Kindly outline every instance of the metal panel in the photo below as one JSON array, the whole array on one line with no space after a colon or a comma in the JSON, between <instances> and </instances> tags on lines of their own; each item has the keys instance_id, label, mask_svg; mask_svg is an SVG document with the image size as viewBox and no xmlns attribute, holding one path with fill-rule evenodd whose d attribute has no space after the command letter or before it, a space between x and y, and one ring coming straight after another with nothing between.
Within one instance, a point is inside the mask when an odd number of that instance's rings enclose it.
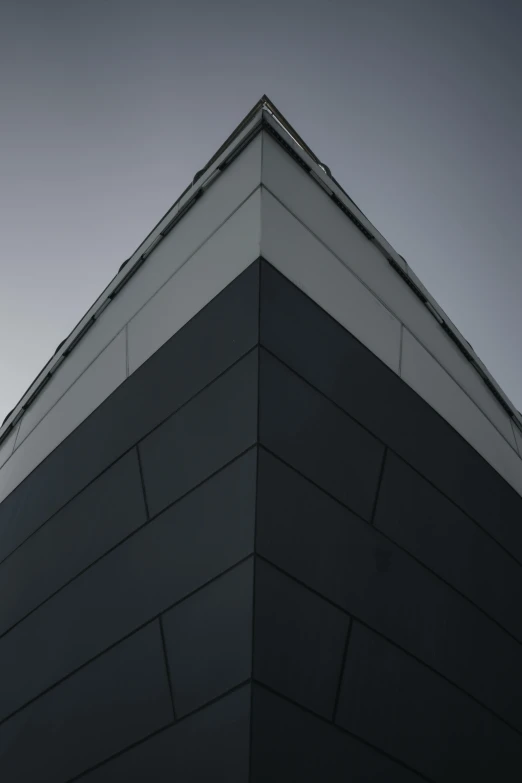
<instances>
[{"instance_id":1,"label":"metal panel","mask_svg":"<svg viewBox=\"0 0 522 783\"><path fill-rule=\"evenodd\" d=\"M423 774L425 780L459 783L464 780L492 780L513 781L518 777L514 770L519 769L522 761L522 744L518 734L458 689L418 661L368 629L356 623L352 632L342 684L336 723L348 731L353 732L373 745L408 764Z\"/></svg>"},{"instance_id":2,"label":"metal panel","mask_svg":"<svg viewBox=\"0 0 522 783\"><path fill-rule=\"evenodd\" d=\"M253 350L204 389L145 438L138 447L141 458L144 484L150 514L155 515L174 502L254 444L257 439L258 387L258 350Z\"/></svg>"},{"instance_id":3,"label":"metal panel","mask_svg":"<svg viewBox=\"0 0 522 783\"><path fill-rule=\"evenodd\" d=\"M137 451L133 450L116 463L24 541L23 545L7 556L4 546L0 552L0 593L3 597L0 606L0 635L36 608L85 568L146 521L146 513L140 478Z\"/></svg>"},{"instance_id":4,"label":"metal panel","mask_svg":"<svg viewBox=\"0 0 522 783\"><path fill-rule=\"evenodd\" d=\"M205 586L174 607L162 617L166 648L175 699L176 717L181 718L252 677L253 593L254 566L252 557Z\"/></svg>"},{"instance_id":5,"label":"metal panel","mask_svg":"<svg viewBox=\"0 0 522 783\"><path fill-rule=\"evenodd\" d=\"M349 617L330 603L263 560L257 559L255 567L255 607L253 673L255 680L328 719L332 715L336 697L337 685L342 668L343 654L349 626Z\"/></svg>"},{"instance_id":6,"label":"metal panel","mask_svg":"<svg viewBox=\"0 0 522 783\"><path fill-rule=\"evenodd\" d=\"M339 731L336 726L255 683L253 687L252 769L250 783L278 783L320 781L331 783L344 783L348 781L362 783L381 781L388 783L421 783L425 780L396 762L388 755L382 753L344 731ZM118 778L89 778L84 783L107 783Z\"/></svg>"},{"instance_id":7,"label":"metal panel","mask_svg":"<svg viewBox=\"0 0 522 783\"><path fill-rule=\"evenodd\" d=\"M259 375L259 441L268 449L365 519L370 521L376 496L384 451L382 444L336 405L263 349L261 349Z\"/></svg>"},{"instance_id":8,"label":"metal panel","mask_svg":"<svg viewBox=\"0 0 522 783\"><path fill-rule=\"evenodd\" d=\"M171 783L175 781L225 781L229 783L244 783L249 780L250 748L250 715L251 699L250 686L246 685L198 711L185 720L178 721L166 730L157 733L147 740L137 744L82 777L82 783L114 783L119 780L128 783L142 783L147 780L156 783ZM400 783L414 783L408 778L400 777ZM386 777L387 783L397 782Z\"/></svg>"},{"instance_id":9,"label":"metal panel","mask_svg":"<svg viewBox=\"0 0 522 783\"><path fill-rule=\"evenodd\" d=\"M387 456L373 525L457 589L522 642L522 615L520 611L520 600L522 596L522 570L515 560L469 517L418 473L390 451Z\"/></svg>"},{"instance_id":10,"label":"metal panel","mask_svg":"<svg viewBox=\"0 0 522 783\"><path fill-rule=\"evenodd\" d=\"M419 394L465 438L518 492L522 494L522 463L516 452L507 443L478 407L462 390L441 366L406 329L403 338L401 377Z\"/></svg>"},{"instance_id":11,"label":"metal panel","mask_svg":"<svg viewBox=\"0 0 522 783\"><path fill-rule=\"evenodd\" d=\"M180 329L199 311L218 294L248 266L258 258L260 251L260 192L258 188L250 197L226 222L158 292L130 322L128 327L129 345L129 370L131 374L165 342Z\"/></svg>"},{"instance_id":12,"label":"metal panel","mask_svg":"<svg viewBox=\"0 0 522 783\"><path fill-rule=\"evenodd\" d=\"M262 192L262 229L261 252L264 257L355 336L394 371L398 373L400 346L400 323L384 305L376 299L366 287L300 222L263 187Z\"/></svg>"},{"instance_id":13,"label":"metal panel","mask_svg":"<svg viewBox=\"0 0 522 783\"><path fill-rule=\"evenodd\" d=\"M2 780L17 783L28 781L66 781L165 726L172 720L172 709L168 689L167 673L164 664L160 628L157 622L142 629L31 703L0 726L1 768ZM47 643L52 648L52 638Z\"/></svg>"}]
</instances>

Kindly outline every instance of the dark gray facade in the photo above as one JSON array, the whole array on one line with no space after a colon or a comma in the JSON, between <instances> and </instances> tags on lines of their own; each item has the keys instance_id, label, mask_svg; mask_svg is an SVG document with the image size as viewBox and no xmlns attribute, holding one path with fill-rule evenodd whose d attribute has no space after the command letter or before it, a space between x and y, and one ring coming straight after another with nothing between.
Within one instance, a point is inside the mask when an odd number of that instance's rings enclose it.
<instances>
[{"instance_id":1,"label":"dark gray facade","mask_svg":"<svg viewBox=\"0 0 522 783\"><path fill-rule=\"evenodd\" d=\"M265 261L259 259L140 367L0 504L0 779L7 782L218 781L229 783L273 781L519 781L522 766L522 499L462 437L382 362Z\"/></svg>"}]
</instances>

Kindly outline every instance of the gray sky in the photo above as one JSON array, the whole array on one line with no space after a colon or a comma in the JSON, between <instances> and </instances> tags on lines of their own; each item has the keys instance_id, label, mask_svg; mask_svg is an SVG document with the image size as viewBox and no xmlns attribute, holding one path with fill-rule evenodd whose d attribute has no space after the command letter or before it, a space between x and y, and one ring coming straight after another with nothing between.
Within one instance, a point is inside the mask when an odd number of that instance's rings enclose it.
<instances>
[{"instance_id":1,"label":"gray sky","mask_svg":"<svg viewBox=\"0 0 522 783\"><path fill-rule=\"evenodd\" d=\"M2 0L0 26L0 423L48 359L132 252L263 93L267 94L382 234L406 260L473 347L518 409L522 409L522 232L521 225L522 187L522 3L518 0L269 0L260 3L247 0Z\"/></svg>"}]
</instances>

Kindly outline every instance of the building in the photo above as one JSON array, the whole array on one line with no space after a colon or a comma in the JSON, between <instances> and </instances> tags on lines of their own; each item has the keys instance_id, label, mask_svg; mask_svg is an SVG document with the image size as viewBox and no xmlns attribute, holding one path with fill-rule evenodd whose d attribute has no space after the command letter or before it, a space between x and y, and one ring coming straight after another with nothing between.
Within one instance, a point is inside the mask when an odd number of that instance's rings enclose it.
<instances>
[{"instance_id":1,"label":"building","mask_svg":"<svg viewBox=\"0 0 522 783\"><path fill-rule=\"evenodd\" d=\"M0 429L0 778L6 782L251 781L519 781L522 767L522 418L403 258L389 246L269 100L264 96L140 246L45 367Z\"/></svg>"}]
</instances>

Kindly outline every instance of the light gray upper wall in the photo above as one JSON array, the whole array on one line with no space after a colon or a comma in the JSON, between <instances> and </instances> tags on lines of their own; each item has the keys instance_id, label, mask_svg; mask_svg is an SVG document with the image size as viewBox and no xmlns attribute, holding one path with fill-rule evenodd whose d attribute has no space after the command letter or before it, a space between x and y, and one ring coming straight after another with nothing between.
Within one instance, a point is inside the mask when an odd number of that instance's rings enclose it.
<instances>
[{"instance_id":1,"label":"light gray upper wall","mask_svg":"<svg viewBox=\"0 0 522 783\"><path fill-rule=\"evenodd\" d=\"M66 437L134 371L260 255L260 218L261 136L259 133L243 151L220 175L176 225L161 241L144 263L105 310L62 364L22 418L16 429L0 446L0 502Z\"/></svg>"},{"instance_id":2,"label":"light gray upper wall","mask_svg":"<svg viewBox=\"0 0 522 783\"><path fill-rule=\"evenodd\" d=\"M355 289L365 286L365 296L369 291L415 335L429 352L454 378L491 420L510 444L515 445L510 419L472 366L462 355L455 344L421 301L397 274L374 244L369 241L303 169L299 167L273 138L266 134L264 139L263 170L263 185L302 223L306 226L313 237L331 251L343 265L353 273ZM399 364L399 343L397 339L394 357L383 360L397 371ZM359 322L364 314L354 314L354 326L351 330L357 335ZM375 346L368 344L378 356L381 352L379 346L382 336Z\"/></svg>"},{"instance_id":3,"label":"light gray upper wall","mask_svg":"<svg viewBox=\"0 0 522 783\"><path fill-rule=\"evenodd\" d=\"M411 270L324 172L266 111L263 119L289 146L286 150L265 130L260 132L260 112L155 228L63 345L65 350L95 311L99 316L56 370L7 438L0 445L0 502L132 372L261 254L363 343L457 429L518 492L522 495L522 435L485 383L430 311L387 261L385 253L427 294ZM331 198L332 191L376 237L382 249L370 241ZM153 250L112 301L106 299L149 247ZM180 221L163 237L162 230L178 215ZM309 170L305 171L287 150L304 161ZM193 196L203 184L202 196L193 204ZM436 315L447 318L431 299ZM220 165L229 158L232 162L221 172ZM46 375L46 367L33 386ZM236 157L235 150L248 142Z\"/></svg>"},{"instance_id":4,"label":"light gray upper wall","mask_svg":"<svg viewBox=\"0 0 522 783\"><path fill-rule=\"evenodd\" d=\"M263 132L262 210L262 255L319 304L393 370L440 414L522 495L522 464L519 445L522 435L475 369L426 306L390 265L384 255L331 199L328 189L308 172L268 133ZM292 150L309 165L313 162L295 143ZM326 177L316 167L316 174L326 181ZM448 322L442 309L436 310ZM410 273L411 277L425 290L421 283Z\"/></svg>"}]
</instances>

